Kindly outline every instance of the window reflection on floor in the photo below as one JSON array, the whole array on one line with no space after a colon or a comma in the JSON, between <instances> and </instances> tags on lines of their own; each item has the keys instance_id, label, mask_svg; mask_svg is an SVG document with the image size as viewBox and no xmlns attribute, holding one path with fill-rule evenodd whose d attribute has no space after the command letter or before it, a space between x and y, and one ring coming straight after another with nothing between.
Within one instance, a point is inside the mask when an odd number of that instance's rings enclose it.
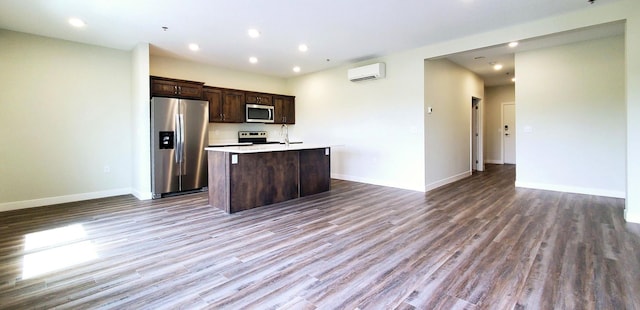
<instances>
[{"instance_id":1,"label":"window reflection on floor","mask_svg":"<svg viewBox=\"0 0 640 310\"><path fill-rule=\"evenodd\" d=\"M84 228L80 223L68 226L32 233L25 235L25 242L23 262L23 270L22 279L26 279L38 276L53 271L58 270L95 259L98 257L93 243L87 239L87 235Z\"/></svg>"}]
</instances>

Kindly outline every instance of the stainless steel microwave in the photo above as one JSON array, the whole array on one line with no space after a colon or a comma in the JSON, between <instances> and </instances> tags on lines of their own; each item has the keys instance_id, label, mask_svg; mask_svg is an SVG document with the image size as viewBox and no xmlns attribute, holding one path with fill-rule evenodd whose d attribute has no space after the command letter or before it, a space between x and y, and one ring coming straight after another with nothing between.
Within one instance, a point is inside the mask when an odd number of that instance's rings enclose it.
<instances>
[{"instance_id":1,"label":"stainless steel microwave","mask_svg":"<svg viewBox=\"0 0 640 310\"><path fill-rule=\"evenodd\" d=\"M246 104L246 122L259 123L274 123L274 106L253 104Z\"/></svg>"}]
</instances>

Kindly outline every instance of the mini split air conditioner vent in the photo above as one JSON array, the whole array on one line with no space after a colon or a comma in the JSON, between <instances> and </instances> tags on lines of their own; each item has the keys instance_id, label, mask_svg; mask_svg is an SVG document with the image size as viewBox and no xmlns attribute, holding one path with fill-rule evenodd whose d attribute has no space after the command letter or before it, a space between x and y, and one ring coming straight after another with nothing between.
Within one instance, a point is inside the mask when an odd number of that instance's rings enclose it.
<instances>
[{"instance_id":1,"label":"mini split air conditioner vent","mask_svg":"<svg viewBox=\"0 0 640 310\"><path fill-rule=\"evenodd\" d=\"M376 63L374 64L368 65L351 69L348 70L348 79L353 82L367 80L385 78L385 63Z\"/></svg>"}]
</instances>

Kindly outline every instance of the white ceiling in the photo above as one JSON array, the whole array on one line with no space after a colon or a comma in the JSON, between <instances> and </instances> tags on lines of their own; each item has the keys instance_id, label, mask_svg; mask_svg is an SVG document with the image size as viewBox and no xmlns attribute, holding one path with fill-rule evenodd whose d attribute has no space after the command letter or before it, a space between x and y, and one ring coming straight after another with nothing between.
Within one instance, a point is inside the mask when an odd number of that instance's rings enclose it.
<instances>
[{"instance_id":1,"label":"white ceiling","mask_svg":"<svg viewBox=\"0 0 640 310\"><path fill-rule=\"evenodd\" d=\"M563 32L545 36L518 41L518 46L514 48L508 47L507 43L500 45L494 46L443 56L437 58L446 58L474 72L483 78L485 86L497 86L511 83L511 78L515 76L516 70L514 60L514 54L517 52L522 52L576 42L596 39L610 36L623 34L625 30L625 25L623 21L610 23ZM499 63L503 65L502 70L497 71L493 69L492 63Z\"/></svg>"},{"instance_id":2,"label":"white ceiling","mask_svg":"<svg viewBox=\"0 0 640 310\"><path fill-rule=\"evenodd\" d=\"M281 77L294 77L293 66L300 66L302 74L321 70L403 50L422 46L576 10L584 10L618 0L599 0L594 5L585 0L449 0L445 1L425 0L272 0L266 1L248 0L0 0L0 28L125 50L131 50L139 41L152 44L152 55L167 55L233 69ZM85 28L75 29L66 22L71 17L79 17L88 24ZM257 39L249 38L246 31L250 28L256 28L263 34ZM301 42L307 44L310 50L303 54L296 49ZM201 51L193 52L186 47L190 43L198 43ZM250 64L248 60L252 55L259 59L258 64Z\"/></svg>"}]
</instances>

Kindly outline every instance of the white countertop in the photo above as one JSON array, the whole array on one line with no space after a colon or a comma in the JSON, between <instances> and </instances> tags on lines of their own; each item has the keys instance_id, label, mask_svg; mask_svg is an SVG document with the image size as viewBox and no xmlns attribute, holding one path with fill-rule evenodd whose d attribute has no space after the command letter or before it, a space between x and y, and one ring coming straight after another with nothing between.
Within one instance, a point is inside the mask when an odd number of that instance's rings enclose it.
<instances>
[{"instance_id":1,"label":"white countertop","mask_svg":"<svg viewBox=\"0 0 640 310\"><path fill-rule=\"evenodd\" d=\"M249 142L242 142L242 143L235 141L237 142L219 142L209 143L208 147L219 147L238 146L242 146L253 145L253 143Z\"/></svg>"},{"instance_id":2,"label":"white countertop","mask_svg":"<svg viewBox=\"0 0 640 310\"><path fill-rule=\"evenodd\" d=\"M326 148L330 148L330 145L319 144L293 143L288 146L284 144L258 144L242 146L211 147L206 147L205 151L211 151L233 153L252 153L269 152L288 151L292 151L310 149Z\"/></svg>"},{"instance_id":3,"label":"white countertop","mask_svg":"<svg viewBox=\"0 0 640 310\"><path fill-rule=\"evenodd\" d=\"M212 141L209 142L208 147L220 147L239 146L244 146L257 144L259 143L245 142L239 142L236 140L218 140L211 142ZM273 140L268 140L266 144L276 144L280 143L283 144L282 142ZM298 143L302 143L302 141L292 140L290 140L292 145L293 144Z\"/></svg>"}]
</instances>

